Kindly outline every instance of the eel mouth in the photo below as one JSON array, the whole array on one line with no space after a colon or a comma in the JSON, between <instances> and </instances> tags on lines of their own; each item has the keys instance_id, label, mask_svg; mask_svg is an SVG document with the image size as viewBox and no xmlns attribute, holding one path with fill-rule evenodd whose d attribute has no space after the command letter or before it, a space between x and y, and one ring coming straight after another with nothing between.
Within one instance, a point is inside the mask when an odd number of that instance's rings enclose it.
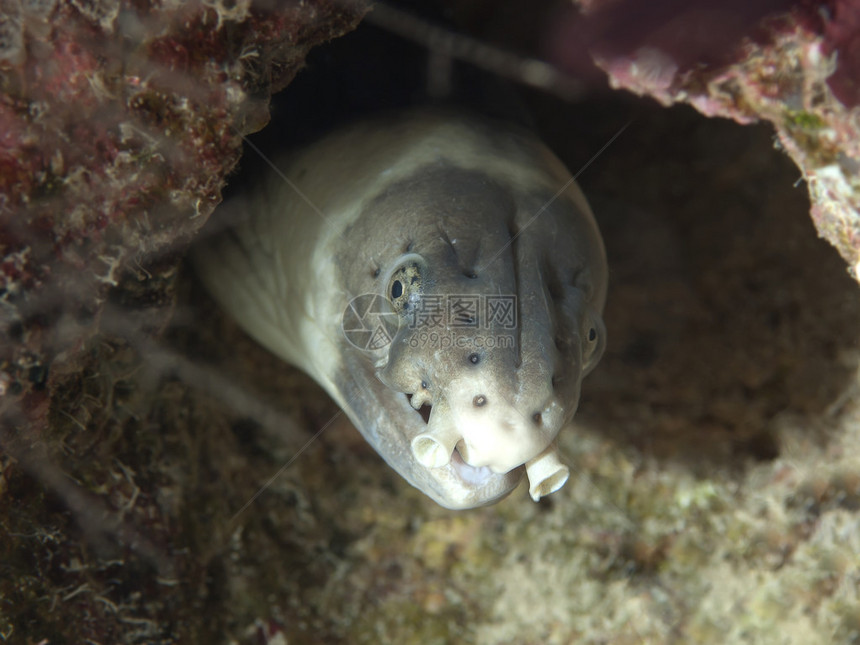
<instances>
[{"instance_id":1,"label":"eel mouth","mask_svg":"<svg viewBox=\"0 0 860 645\"><path fill-rule=\"evenodd\" d=\"M452 454L451 461L454 470L462 480L469 483L477 486L483 484L496 474L487 467L475 467L470 465L465 462L460 454L459 449L456 447Z\"/></svg>"},{"instance_id":2,"label":"eel mouth","mask_svg":"<svg viewBox=\"0 0 860 645\"><path fill-rule=\"evenodd\" d=\"M416 459L412 446L413 439L426 432L430 424L430 414L440 412L438 401L426 401L426 406L413 407L413 397L388 386L363 362L343 371L346 381L332 383L332 390L357 429L386 462L408 482L441 506L453 510L461 510L481 507L496 503L517 488L525 473L521 466L503 474L468 465L452 444L446 464L430 468ZM357 396L358 391L364 391L368 396Z\"/></svg>"},{"instance_id":3,"label":"eel mouth","mask_svg":"<svg viewBox=\"0 0 860 645\"><path fill-rule=\"evenodd\" d=\"M474 466L468 463L468 457L465 451L466 447L463 438L453 444L452 436L447 437L451 443L446 444L419 436L412 444L413 454L423 467L431 471L444 468L458 479L461 485L477 489L491 484L494 479L507 477L524 468L529 481L529 494L536 503L542 497L556 491L564 485L569 478L570 470L561 460L554 440L526 462L505 473L494 472L489 466ZM405 395L412 410L428 425L433 406L426 402L416 410L413 404L412 394ZM416 441L426 442L421 447L416 448ZM420 456L419 450L428 452ZM429 441L430 449L426 448ZM429 452L435 449L436 453Z\"/></svg>"},{"instance_id":4,"label":"eel mouth","mask_svg":"<svg viewBox=\"0 0 860 645\"><path fill-rule=\"evenodd\" d=\"M465 461L460 451L462 440L453 448L449 463L455 473L464 483L475 486L479 486L486 483L493 477L499 475L486 466L479 467L473 466ZM416 412L421 418L426 426L429 422L430 417L432 410L432 405L428 403L424 403ZM415 409L412 403L412 394L406 392L405 396L413 410Z\"/></svg>"}]
</instances>

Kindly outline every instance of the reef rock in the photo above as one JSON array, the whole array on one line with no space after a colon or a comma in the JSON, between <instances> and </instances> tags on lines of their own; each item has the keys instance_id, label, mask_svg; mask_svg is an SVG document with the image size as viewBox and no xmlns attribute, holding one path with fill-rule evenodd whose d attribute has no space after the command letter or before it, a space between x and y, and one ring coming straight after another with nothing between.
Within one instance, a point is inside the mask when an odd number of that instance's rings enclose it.
<instances>
[{"instance_id":1,"label":"reef rock","mask_svg":"<svg viewBox=\"0 0 860 645\"><path fill-rule=\"evenodd\" d=\"M366 3L323 0L276 2L265 0L1 0L0 5L0 368L0 603L0 639L22 642L157 642L169 640L176 621L186 621L181 633L205 639L180 607L193 611L170 591L179 572L165 534L176 535L167 481L148 472L159 452L143 448L125 422L138 423L126 377L136 369L142 349L114 336L117 318L105 312L118 305L133 322L131 335L142 343L166 324L174 303L174 281L181 252L219 202L226 177L240 157L243 135L260 129L269 119L269 96L289 84L312 47L352 29L367 10ZM139 581L112 601L109 578ZM148 573L121 564L123 549L147 563ZM174 613L163 614L143 588L154 589ZM136 476L161 481L142 492ZM137 426L148 437L158 436L157 424ZM117 405L131 414L117 424ZM109 543L120 550L99 550Z\"/></svg>"},{"instance_id":2,"label":"reef rock","mask_svg":"<svg viewBox=\"0 0 860 645\"><path fill-rule=\"evenodd\" d=\"M690 104L707 116L722 116L743 123L767 121L773 124L780 144L797 165L810 193L812 217L820 234L838 249L856 280L860 281L860 79L860 4L855 0L808 1L766 0L721 2L666 0L658 2L579 0L578 4L588 17L583 21L572 14L557 24L552 57L562 66L573 67L575 52L585 47L609 76L612 86L652 97L664 105L679 102Z\"/></svg>"}]
</instances>

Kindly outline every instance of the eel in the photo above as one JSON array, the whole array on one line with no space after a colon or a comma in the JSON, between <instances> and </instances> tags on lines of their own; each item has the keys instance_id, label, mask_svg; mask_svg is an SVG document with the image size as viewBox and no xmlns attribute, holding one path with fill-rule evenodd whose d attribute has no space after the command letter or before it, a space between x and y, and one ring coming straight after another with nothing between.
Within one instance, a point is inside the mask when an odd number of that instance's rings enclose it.
<instances>
[{"instance_id":1,"label":"eel","mask_svg":"<svg viewBox=\"0 0 860 645\"><path fill-rule=\"evenodd\" d=\"M582 379L599 362L607 339L602 314L608 284L604 245L590 207L563 163L531 134L514 127L455 112L418 110L349 125L299 152L274 162L275 171L258 179L255 189L232 209L237 221L195 247L192 260L205 287L250 336L283 360L304 370L328 392L371 446L402 477L445 508L466 509L495 503L516 488L525 472L534 501L562 487L570 473L559 454L555 438L577 410Z\"/></svg>"}]
</instances>

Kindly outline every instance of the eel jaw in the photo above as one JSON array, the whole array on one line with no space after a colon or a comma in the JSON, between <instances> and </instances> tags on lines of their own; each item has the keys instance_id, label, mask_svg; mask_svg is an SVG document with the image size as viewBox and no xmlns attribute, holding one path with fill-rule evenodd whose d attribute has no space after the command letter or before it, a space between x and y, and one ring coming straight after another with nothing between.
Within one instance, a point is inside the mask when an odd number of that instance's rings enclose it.
<instances>
[{"instance_id":1,"label":"eel jaw","mask_svg":"<svg viewBox=\"0 0 860 645\"><path fill-rule=\"evenodd\" d=\"M490 478L495 472L489 467L470 464L467 446L460 430L450 419L450 413L443 398L439 403L434 414L429 414L429 406L423 405L424 399L416 402L417 396L406 394L411 406L419 412L425 423L429 422L425 431L413 438L411 442L412 453L419 464L430 470L452 466L454 470L464 481L479 484ZM529 483L529 494L535 502L563 487L569 477L569 468L561 462L557 444L553 441L538 454L531 458L524 464Z\"/></svg>"},{"instance_id":2,"label":"eel jaw","mask_svg":"<svg viewBox=\"0 0 860 645\"><path fill-rule=\"evenodd\" d=\"M341 407L364 438L389 465L413 486L445 508L456 510L474 508L494 504L508 495L518 486L526 470L521 466L504 473L494 473L488 468L475 468L453 454L446 464L440 467L425 467L415 457L411 445L413 439L427 430L427 424L420 411L414 409L406 395L387 386L377 378L373 366L355 355L347 352L344 367L336 373L339 378L323 381L328 392Z\"/></svg>"},{"instance_id":3,"label":"eel jaw","mask_svg":"<svg viewBox=\"0 0 860 645\"><path fill-rule=\"evenodd\" d=\"M541 498L562 488L569 478L569 468L560 461L557 445L551 444L541 453L526 463L525 468L529 483L529 493L534 502L538 502ZM464 461L459 451L456 449L451 453L450 464L463 481L478 484L486 481L495 474L486 466L478 467L471 466ZM521 472L523 467L518 467L515 471Z\"/></svg>"},{"instance_id":4,"label":"eel jaw","mask_svg":"<svg viewBox=\"0 0 860 645\"><path fill-rule=\"evenodd\" d=\"M408 395L387 386L377 378L373 365L357 360L348 362L339 373L343 378L338 381L328 381L326 387L367 441L388 464L412 485L443 507L454 510L474 508L494 504L510 494L519 484L525 473L529 474L529 493L534 501L559 489L567 480L570 471L559 460L556 446L551 444L525 463L499 474L488 467L470 465L455 444L442 450L445 459L426 464L417 458L413 447L415 440L428 433L427 406L415 410Z\"/></svg>"},{"instance_id":5,"label":"eel jaw","mask_svg":"<svg viewBox=\"0 0 860 645\"><path fill-rule=\"evenodd\" d=\"M467 463L453 444L443 463L425 464L418 460L412 448L416 439L427 432L428 406L420 407L416 410L409 395L384 386L387 397L402 407L400 426L407 443L407 449L415 470L419 472L421 479L429 480L430 485L417 485L410 477L406 478L442 506L451 509L466 509L494 504L510 494L519 484L525 472L522 466L505 473L494 473L489 467L476 467Z\"/></svg>"}]
</instances>

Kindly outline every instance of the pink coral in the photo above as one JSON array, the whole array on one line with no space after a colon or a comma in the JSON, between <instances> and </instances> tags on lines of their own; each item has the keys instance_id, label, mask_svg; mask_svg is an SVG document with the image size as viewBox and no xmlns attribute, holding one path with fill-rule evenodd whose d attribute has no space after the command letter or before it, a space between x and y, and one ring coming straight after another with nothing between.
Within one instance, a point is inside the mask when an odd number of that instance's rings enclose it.
<instances>
[{"instance_id":1,"label":"pink coral","mask_svg":"<svg viewBox=\"0 0 860 645\"><path fill-rule=\"evenodd\" d=\"M219 201L224 178L239 158L242 133L260 127L267 117L266 97L293 77L310 45L354 25L364 10L361 4L333 6L308 3L280 8L243 2L135 2L129 5L111 0L76 0L70 3L31 0L3 4L9 10L0 17L0 67L4 72L0 86L0 260L8 286L25 277L6 268L16 265L14 258L27 251L30 270L53 281L52 300L74 282L73 294L78 304L97 309L125 261L158 252L177 240L189 240ZM0 347L0 365L13 370L11 347ZM40 298L36 283L21 283L32 303ZM23 313L7 307L7 320L23 319Z\"/></svg>"},{"instance_id":2,"label":"pink coral","mask_svg":"<svg viewBox=\"0 0 860 645\"><path fill-rule=\"evenodd\" d=\"M832 19L826 21L824 28L824 44L823 51L825 55L835 54L837 58L836 70L828 79L828 84L836 97L847 107L854 107L860 104L860 3L856 0L833 0Z\"/></svg>"},{"instance_id":3,"label":"pink coral","mask_svg":"<svg viewBox=\"0 0 860 645\"><path fill-rule=\"evenodd\" d=\"M728 117L745 124L763 119L772 122L784 147L801 170L809 188L813 219L820 233L839 250L860 282L860 188L857 177L860 166L860 123L855 106L860 102L860 5L856 0L835 0L831 3L807 1L767 0L722 3L666 1L644 5L633 0L592 0L580 3L588 11L585 18L571 14L557 23L551 53L559 64L575 71L583 65L575 53L585 47L609 77L610 85L653 97L665 105L686 101L706 115Z\"/></svg>"}]
</instances>

